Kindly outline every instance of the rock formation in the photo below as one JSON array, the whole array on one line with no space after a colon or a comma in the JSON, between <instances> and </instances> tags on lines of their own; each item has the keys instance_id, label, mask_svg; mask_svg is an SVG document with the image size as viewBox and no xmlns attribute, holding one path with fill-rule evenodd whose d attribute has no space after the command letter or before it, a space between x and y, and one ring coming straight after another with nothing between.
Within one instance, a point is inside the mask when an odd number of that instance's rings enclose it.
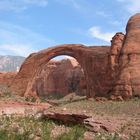
<instances>
[{"instance_id":1,"label":"rock formation","mask_svg":"<svg viewBox=\"0 0 140 140\"><path fill-rule=\"evenodd\" d=\"M52 48L49 48L45 50L33 54L28 57L23 64L12 85L11 84L11 88L14 92L18 94L27 96L28 95L37 97L38 93L37 92L37 82L43 69L44 69L47 63L50 60L55 57L59 55L69 55L75 58L79 63L83 69L84 74L85 76L85 80L87 91L87 95L90 96L95 96L96 93L101 94L105 94L108 89L107 89L105 84L106 82L107 81L103 80L106 75L106 70L108 66L108 59L109 47L105 46L101 47L86 47L83 45L74 44L70 44L68 45L63 45Z\"/></svg>"},{"instance_id":2,"label":"rock formation","mask_svg":"<svg viewBox=\"0 0 140 140\"><path fill-rule=\"evenodd\" d=\"M134 96L140 96L140 74L139 70L140 64L140 46L139 48L140 42L140 14L137 14L129 19L126 29L126 36L122 33L118 33L112 38L112 42L111 46L86 46L79 44L69 44L57 46L43 50L37 53L31 54L25 61L21 67L20 70L11 86L11 88L14 92L23 96L31 96L38 97L38 90L37 86L39 81L40 76L45 68L47 63L53 58L60 55L68 55L74 57L78 62L82 68L85 76L85 81L82 83L86 83L86 94L88 98L90 97L101 96L115 98L121 98L125 99L130 98Z\"/></svg>"},{"instance_id":3,"label":"rock formation","mask_svg":"<svg viewBox=\"0 0 140 140\"><path fill-rule=\"evenodd\" d=\"M73 113L65 111L66 112L62 111L58 111L54 110L56 111L42 111L42 113L40 114L36 114L36 116L40 116L40 119L45 120L45 119L49 119L65 124L69 125L68 124L72 125L72 124L76 125L74 124L80 124L84 126L87 130L94 132L99 132L106 131L112 133L112 132L116 132L119 127L119 124L112 125L112 120L109 120L93 118L93 117L86 114L80 113Z\"/></svg>"},{"instance_id":4,"label":"rock formation","mask_svg":"<svg viewBox=\"0 0 140 140\"><path fill-rule=\"evenodd\" d=\"M139 68L140 70L140 14L136 14L130 18L127 24L126 31L125 39L122 46L120 54L118 59L119 63L119 73L118 78L116 81L115 86L112 92L112 93L116 95L120 95L124 98L129 98L133 96L139 96L140 98L140 73Z\"/></svg>"}]
</instances>

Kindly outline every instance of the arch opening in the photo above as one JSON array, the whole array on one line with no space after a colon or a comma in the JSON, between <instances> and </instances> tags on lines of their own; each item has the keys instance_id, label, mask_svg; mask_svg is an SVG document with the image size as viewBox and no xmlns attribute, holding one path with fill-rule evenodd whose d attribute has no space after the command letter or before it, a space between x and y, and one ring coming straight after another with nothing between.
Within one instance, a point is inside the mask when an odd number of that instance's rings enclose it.
<instances>
[{"instance_id":1,"label":"arch opening","mask_svg":"<svg viewBox=\"0 0 140 140\"><path fill-rule=\"evenodd\" d=\"M38 75L38 79L36 82L36 89L37 95L41 98L55 99L59 99L66 96L70 94L73 94L77 96L86 96L86 92L87 88L86 84L85 75L84 71L82 67L79 63L74 57L67 55L57 55L48 60L43 66L41 70Z\"/></svg>"},{"instance_id":2,"label":"arch opening","mask_svg":"<svg viewBox=\"0 0 140 140\"><path fill-rule=\"evenodd\" d=\"M24 95L26 97L32 96L33 97L37 99L38 99L39 96L38 91L37 85L42 85L37 83L41 83L42 77L40 77L43 70L46 65L49 61L55 57L63 55L67 55L75 58L83 69L83 71L85 76L85 80L86 86L85 84L86 90L86 97L89 98L91 97L91 92L90 87L91 83L87 81L89 81L89 75L87 69L87 59L82 59L85 55L88 59L87 54L90 52L86 52L89 50L83 45L79 44L66 44L58 46L57 46L43 50L39 52L38 53L28 57L27 59L28 59L32 62L34 62L34 64L32 68L31 67L32 71L30 74L32 76L30 77L26 88L26 85L25 84L26 89Z\"/></svg>"}]
</instances>

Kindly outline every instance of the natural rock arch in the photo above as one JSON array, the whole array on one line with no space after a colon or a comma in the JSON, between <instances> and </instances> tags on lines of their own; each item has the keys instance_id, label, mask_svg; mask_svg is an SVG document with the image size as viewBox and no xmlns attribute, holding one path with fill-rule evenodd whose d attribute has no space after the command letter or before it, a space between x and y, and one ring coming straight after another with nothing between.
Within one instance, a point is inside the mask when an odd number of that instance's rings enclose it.
<instances>
[{"instance_id":1,"label":"natural rock arch","mask_svg":"<svg viewBox=\"0 0 140 140\"><path fill-rule=\"evenodd\" d=\"M19 72L16 76L14 80L11 85L11 88L14 93L23 96L33 96L37 98L36 87L36 82L35 82L44 66L48 61L54 57L61 55L68 55L74 57L79 63L83 69L85 75L85 79L87 87L87 97L93 97L98 95L101 96L106 96L107 93L110 89L110 73L106 72L108 71L108 56L110 49L110 47L106 46L93 46L89 47L79 44L65 44L67 45L63 45L57 46L40 51L41 52L31 54L25 61L22 65Z\"/></svg>"},{"instance_id":2,"label":"natural rock arch","mask_svg":"<svg viewBox=\"0 0 140 140\"><path fill-rule=\"evenodd\" d=\"M38 94L36 88L38 77L40 74L45 65L52 59L58 56L65 55L70 56L76 59L77 61L81 66L83 70L85 75L85 79L88 80L86 73L86 68L84 64L86 63L82 60L81 62L81 57L83 53L84 56L84 51L86 48L86 46L78 44L68 44L70 45L66 44L68 45L55 46L57 47L49 48L47 49L39 52L38 55L41 55L40 59L42 59L41 63L39 63L39 67L38 68L34 74L32 78L29 82L25 93L25 96L28 96L30 94L34 96L38 97ZM90 93L88 93L88 89L87 90L87 97L90 97ZM86 81L87 87L88 88L88 81Z\"/></svg>"},{"instance_id":3,"label":"natural rock arch","mask_svg":"<svg viewBox=\"0 0 140 140\"><path fill-rule=\"evenodd\" d=\"M79 49L84 46L79 46L77 47L77 45L73 45L77 48L74 49L71 49L71 46L64 46L56 47L50 50L50 49L46 51L45 61L44 59L43 63L40 63L40 66L38 70L33 77L34 77L31 81L32 84L30 85L29 83L29 87L28 87L26 92L25 95L25 96L29 94L27 93L30 93L35 92L32 94L37 95L38 95L36 87L37 87L37 84L42 80L38 79L40 78L40 75L42 71L48 62L52 59L58 56L65 55L70 56L76 59L79 64L83 70L83 71L85 74L84 69L82 66L84 66L83 63L83 61L80 61L77 53L79 53ZM77 51L74 50L77 49ZM89 82L84 82L87 83Z\"/></svg>"},{"instance_id":4,"label":"natural rock arch","mask_svg":"<svg viewBox=\"0 0 140 140\"><path fill-rule=\"evenodd\" d=\"M69 44L65 45L62 45L51 48L49 48L45 50L39 52L38 55L40 55L41 53L42 57L41 59L45 59L39 64L39 68L38 70L35 74L36 76L36 74L38 75L46 63L47 63L52 59L58 56L65 55L70 56L76 59L79 64L80 64L84 71L85 71L86 67L85 69L83 61L81 61L81 56L83 53L84 49L86 49L86 46L77 44Z\"/></svg>"},{"instance_id":5,"label":"natural rock arch","mask_svg":"<svg viewBox=\"0 0 140 140\"><path fill-rule=\"evenodd\" d=\"M85 46L80 44L65 44L67 45L54 46L56 47L46 49L41 51L40 52L31 54L25 61L21 67L21 68L15 79L12 84L11 87L17 94L18 91L18 94L27 96L28 95L37 95L35 89L35 82L38 76L45 65L48 61L57 56L63 55L67 55L72 57L76 59L83 69L86 78L87 88L87 96L90 96L90 92L88 90L88 74L86 66L86 55L87 57L89 53L89 49ZM22 81L20 80L22 79ZM21 84L20 82L21 81ZM17 87L19 88L16 88Z\"/></svg>"}]
</instances>

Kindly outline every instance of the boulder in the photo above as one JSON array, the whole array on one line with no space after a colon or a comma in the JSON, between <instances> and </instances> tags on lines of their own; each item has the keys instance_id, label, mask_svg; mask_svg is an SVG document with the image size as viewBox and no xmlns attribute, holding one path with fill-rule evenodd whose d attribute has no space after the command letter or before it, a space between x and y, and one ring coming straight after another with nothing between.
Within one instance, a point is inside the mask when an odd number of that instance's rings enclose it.
<instances>
[{"instance_id":1,"label":"boulder","mask_svg":"<svg viewBox=\"0 0 140 140\"><path fill-rule=\"evenodd\" d=\"M112 121L110 120L104 119L100 119L94 118L94 117L79 113L75 114L77 113L71 113L66 111L64 112L54 111L56 112L50 111L44 111L40 116L41 119L49 119L68 125L74 125L78 124L82 125L90 131L95 132L102 132L102 130L112 133L110 132L116 132L119 126L116 124L112 126Z\"/></svg>"}]
</instances>

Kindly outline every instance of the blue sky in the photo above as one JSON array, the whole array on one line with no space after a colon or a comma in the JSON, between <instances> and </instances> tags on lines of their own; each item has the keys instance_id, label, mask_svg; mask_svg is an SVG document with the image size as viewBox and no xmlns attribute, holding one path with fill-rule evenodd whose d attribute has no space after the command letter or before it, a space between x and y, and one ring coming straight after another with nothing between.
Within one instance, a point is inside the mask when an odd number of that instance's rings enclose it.
<instances>
[{"instance_id":1,"label":"blue sky","mask_svg":"<svg viewBox=\"0 0 140 140\"><path fill-rule=\"evenodd\" d=\"M0 54L5 55L15 55L28 56L30 53L56 45L61 44L78 43L88 45L109 45L111 38L115 33L120 31L125 33L125 27L128 19L132 15L140 11L140 0L0 0Z\"/></svg>"}]
</instances>

